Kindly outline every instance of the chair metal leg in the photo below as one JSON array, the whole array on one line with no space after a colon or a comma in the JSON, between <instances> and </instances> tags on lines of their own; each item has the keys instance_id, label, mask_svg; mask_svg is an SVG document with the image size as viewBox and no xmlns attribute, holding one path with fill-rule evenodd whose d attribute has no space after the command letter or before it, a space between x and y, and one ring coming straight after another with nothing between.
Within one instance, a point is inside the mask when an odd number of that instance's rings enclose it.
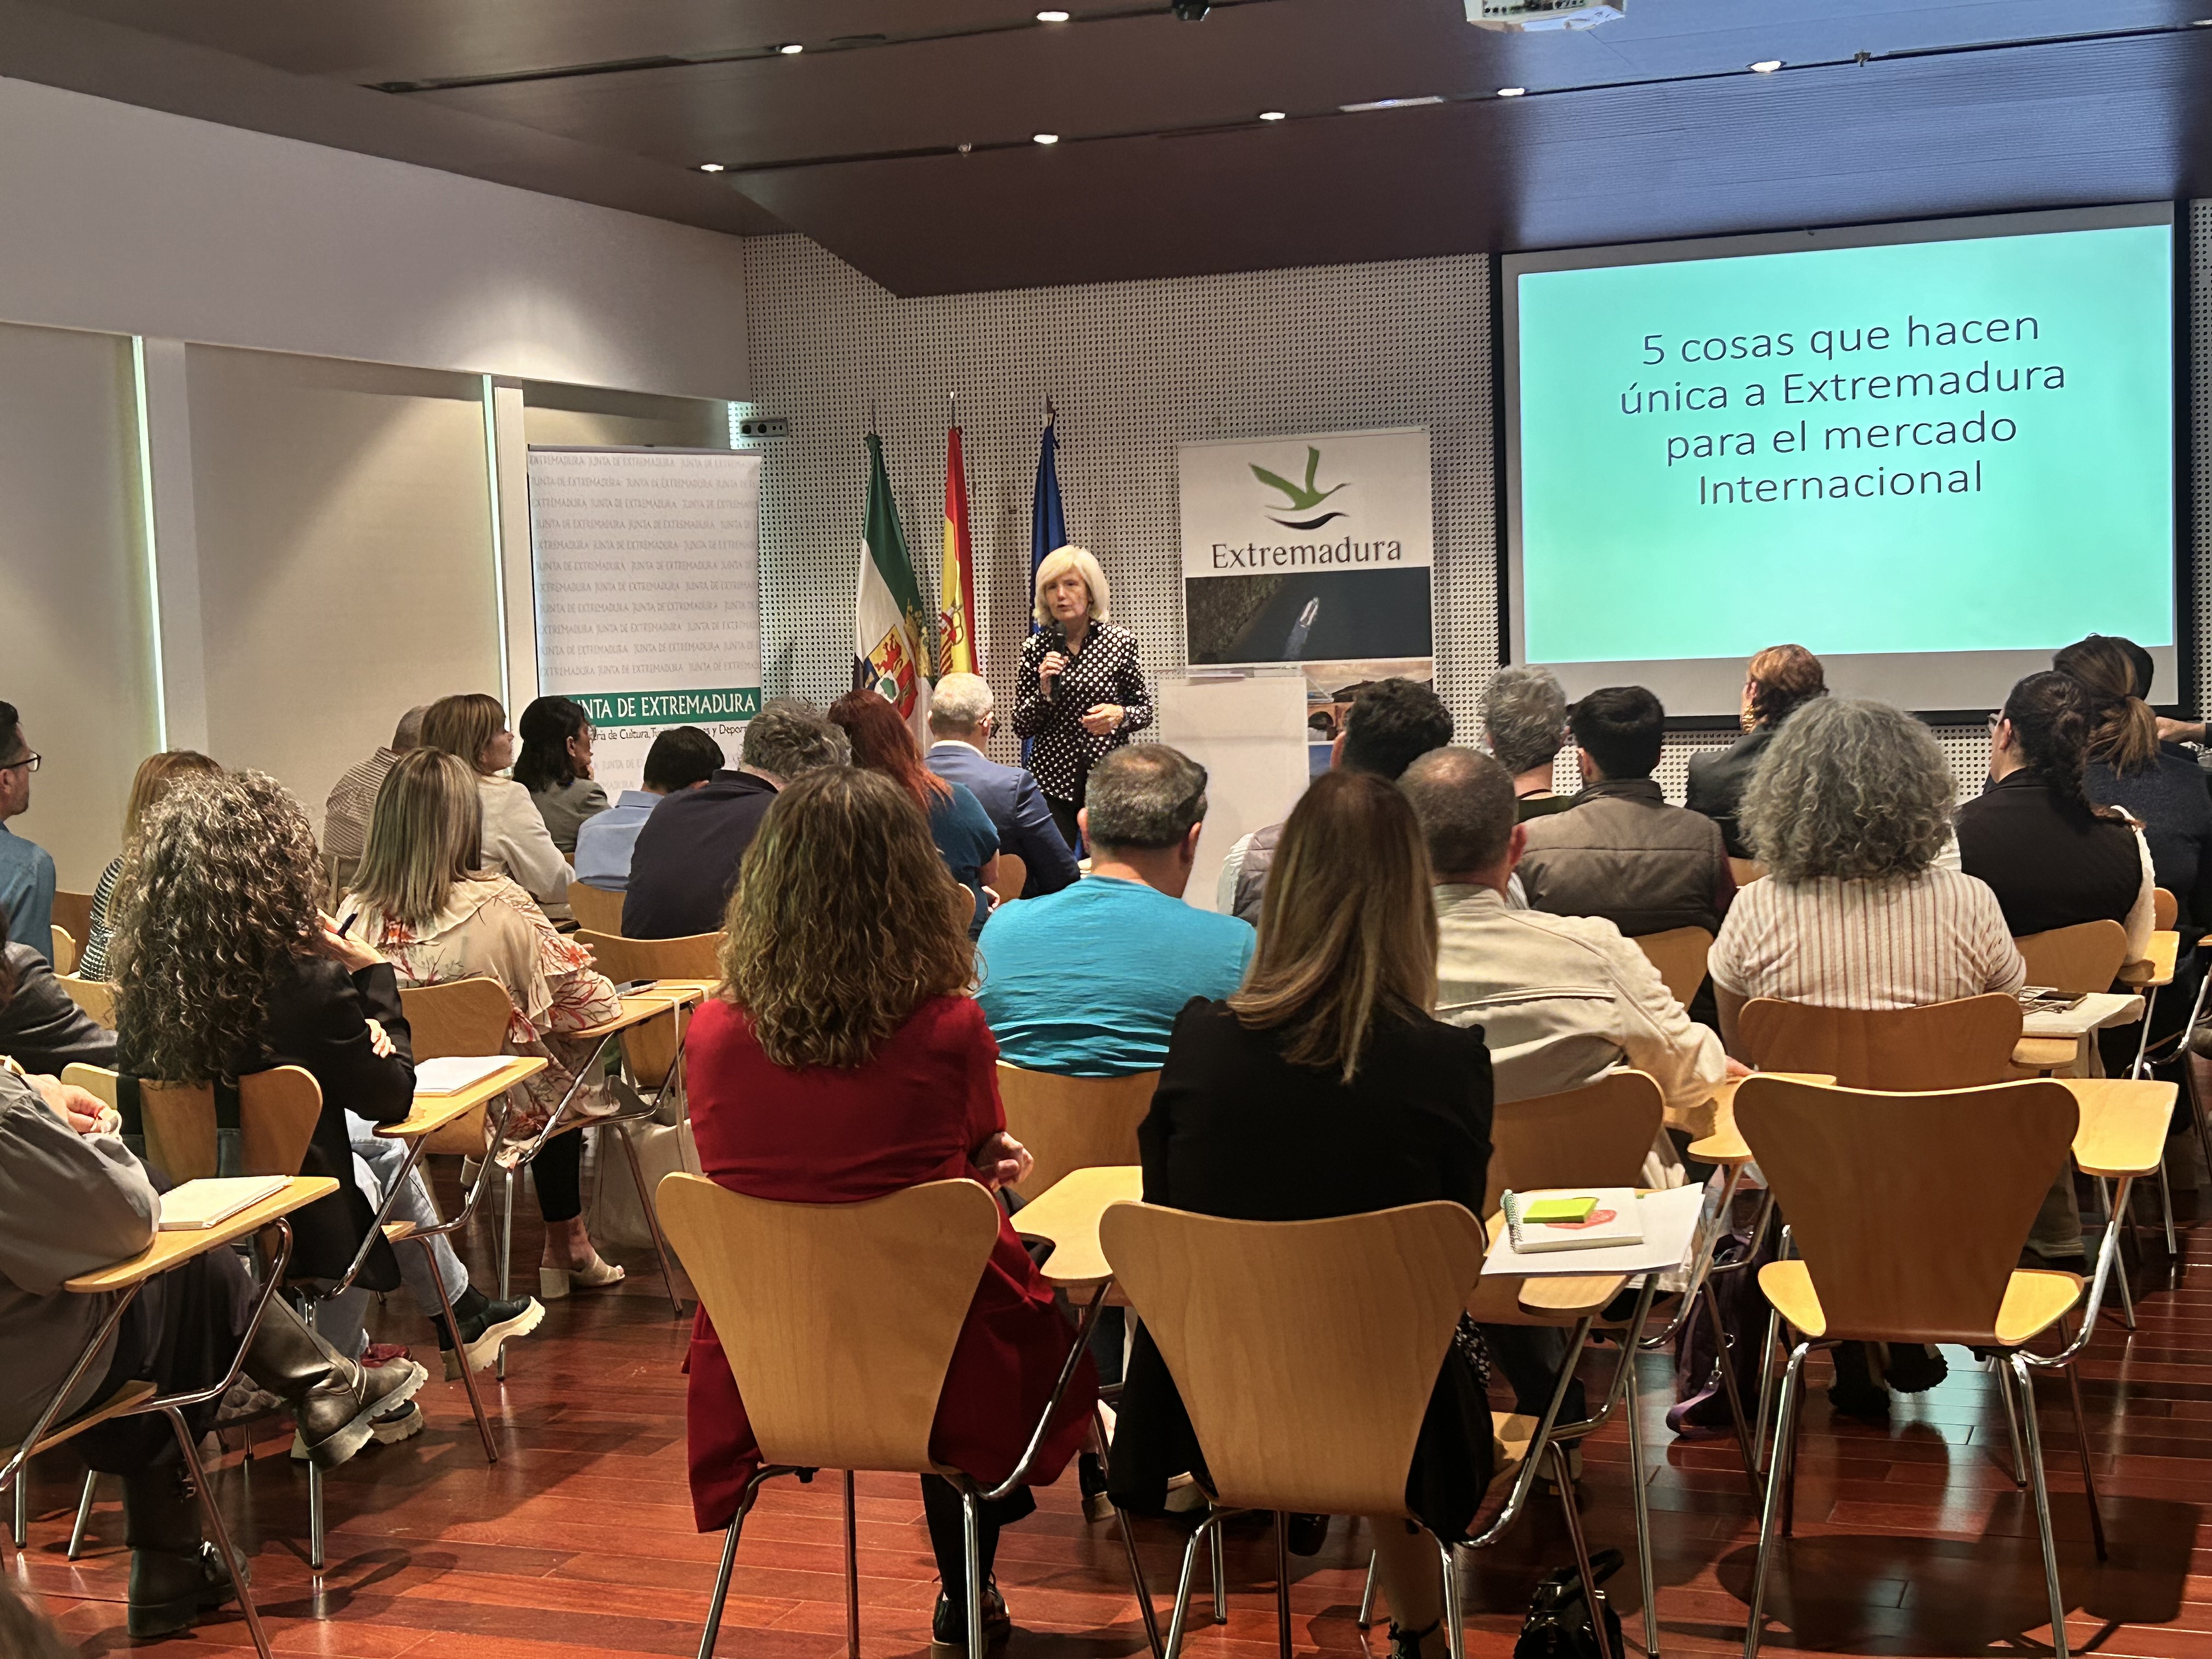
<instances>
[{"instance_id":1,"label":"chair metal leg","mask_svg":"<svg viewBox=\"0 0 2212 1659\"><path fill-rule=\"evenodd\" d=\"M1116 1504L1115 1512L1152 1658L1163 1659L1163 1644L1152 1599L1136 1547L1132 1523L1127 1513ZM1094 1405L1091 1428L1093 1444L1103 1464L1109 1451L1104 1430L1103 1411Z\"/></svg>"},{"instance_id":2,"label":"chair metal leg","mask_svg":"<svg viewBox=\"0 0 2212 1659\"><path fill-rule=\"evenodd\" d=\"M963 1504L963 1565L965 1582L967 1650L970 1656L983 1655L982 1578L978 1495L972 1483L963 1480L960 1488Z\"/></svg>"},{"instance_id":3,"label":"chair metal leg","mask_svg":"<svg viewBox=\"0 0 2212 1659\"><path fill-rule=\"evenodd\" d=\"M507 1165L501 1194L501 1215L499 1245L497 1252L501 1301L509 1300L510 1290L515 1188L520 1178L520 1170ZM504 1344L495 1364L495 1376L502 1383L507 1376L507 1358ZM486 1156L495 1156L495 1145Z\"/></svg>"},{"instance_id":4,"label":"chair metal leg","mask_svg":"<svg viewBox=\"0 0 2212 1659\"><path fill-rule=\"evenodd\" d=\"M1277 1571L1277 1595L1278 1634L1279 1659L1291 1659L1291 1632L1289 1594L1290 1558L1287 1544L1287 1512L1277 1511L1273 1515Z\"/></svg>"},{"instance_id":5,"label":"chair metal leg","mask_svg":"<svg viewBox=\"0 0 2212 1659\"><path fill-rule=\"evenodd\" d=\"M1998 1356L1992 1354L1984 1368L1995 1376L2007 1426L2010 1456L2009 1468L2016 1489L2024 1489L2027 1481L2021 1438L2017 1407L2009 1383L2002 1373L2005 1362Z\"/></svg>"},{"instance_id":6,"label":"chair metal leg","mask_svg":"<svg viewBox=\"0 0 2212 1659\"><path fill-rule=\"evenodd\" d=\"M1753 1445L1737 1379L1734 1372L1729 1339L1724 1328L1710 1284L1700 1288L1698 1294L1712 1336L1723 1389L1744 1464L1746 1476L1755 1498L1759 1492L1757 1451Z\"/></svg>"},{"instance_id":7,"label":"chair metal leg","mask_svg":"<svg viewBox=\"0 0 2212 1659\"><path fill-rule=\"evenodd\" d=\"M1656 1593L1656 1576L1650 1534L1648 1481L1638 1385L1632 1354L1628 1357L1629 1370L1626 1380L1625 1404L1632 1483L1640 1588L1644 1606L1644 1644L1647 1659L1660 1659L1660 1637Z\"/></svg>"},{"instance_id":8,"label":"chair metal leg","mask_svg":"<svg viewBox=\"0 0 2212 1659\"><path fill-rule=\"evenodd\" d=\"M845 1552L848 1659L860 1659L859 1585L857 1565L857 1532L854 1471L843 1471L842 1492Z\"/></svg>"},{"instance_id":9,"label":"chair metal leg","mask_svg":"<svg viewBox=\"0 0 2212 1659\"><path fill-rule=\"evenodd\" d=\"M2070 1363L2063 1368L2068 1386L2091 1521L2094 1544L2098 1559L2101 1562L2109 1559L2100 1494L2096 1485L2088 1436L2077 1371ZM2065 1320L2062 1319L2059 1327L2063 1345L2071 1340Z\"/></svg>"},{"instance_id":10,"label":"chair metal leg","mask_svg":"<svg viewBox=\"0 0 2212 1659\"><path fill-rule=\"evenodd\" d=\"M1460 1585L1455 1568L1455 1553L1450 1545L1439 1540L1442 1565L1445 1626L1449 1659L1464 1659L1464 1619Z\"/></svg>"},{"instance_id":11,"label":"chair metal leg","mask_svg":"<svg viewBox=\"0 0 2212 1659\"><path fill-rule=\"evenodd\" d=\"M1757 1659L1761 1638L1766 1580L1775 1542L1788 1458L1785 1450L1793 1436L1805 1360L1810 1351L1810 1342L1801 1342L1794 1350L1782 1379L1775 1449L1769 1465L1747 1616L1744 1659Z\"/></svg>"},{"instance_id":12,"label":"chair metal leg","mask_svg":"<svg viewBox=\"0 0 2212 1659\"><path fill-rule=\"evenodd\" d=\"M72 1561L80 1559L83 1542L94 1503L97 1475L96 1472L88 1469L75 1519L66 1558Z\"/></svg>"},{"instance_id":13,"label":"chair metal leg","mask_svg":"<svg viewBox=\"0 0 2212 1659\"><path fill-rule=\"evenodd\" d=\"M2178 1260L2179 1253L2166 1156L2162 1153L2158 1170L2158 1182L2166 1247L2170 1260Z\"/></svg>"},{"instance_id":14,"label":"chair metal leg","mask_svg":"<svg viewBox=\"0 0 2212 1659\"><path fill-rule=\"evenodd\" d=\"M1224 1535L1222 1529L1217 1526L1210 1535L1209 1562L1212 1591L1214 1624L1225 1625L1228 1617Z\"/></svg>"},{"instance_id":15,"label":"chair metal leg","mask_svg":"<svg viewBox=\"0 0 2212 1659\"><path fill-rule=\"evenodd\" d=\"M617 1133L623 1149L633 1182L661 1266L665 1290L678 1319L682 1317L685 1310L677 1290L673 1259L658 1218L657 1208L647 1188L629 1124L617 1127Z\"/></svg>"},{"instance_id":16,"label":"chair metal leg","mask_svg":"<svg viewBox=\"0 0 2212 1659\"><path fill-rule=\"evenodd\" d=\"M1371 1551L1361 1598L1356 1617L1356 1626L1363 1632L1371 1628L1374 1601L1376 1584L1376 1571L1377 1556Z\"/></svg>"},{"instance_id":17,"label":"chair metal leg","mask_svg":"<svg viewBox=\"0 0 2212 1659\"><path fill-rule=\"evenodd\" d=\"M498 1454L468 1358L468 1352L429 1238L417 1240L423 1250L429 1276L437 1288L447 1330L453 1339L459 1363L462 1379L489 1463L497 1463Z\"/></svg>"},{"instance_id":18,"label":"chair metal leg","mask_svg":"<svg viewBox=\"0 0 2212 1659\"><path fill-rule=\"evenodd\" d=\"M1210 1511L1188 1540L1165 1643L1164 1659L1176 1659L1186 1624L1190 1591L1195 1571L1199 1551L1218 1523L1218 1516Z\"/></svg>"},{"instance_id":19,"label":"chair metal leg","mask_svg":"<svg viewBox=\"0 0 2212 1659\"><path fill-rule=\"evenodd\" d=\"M2031 1475L2031 1482L2051 1613L2054 1659L2068 1659L2064 1599L2060 1582L2055 1540L2051 1519L2049 1496L2041 1451L2033 1392L2027 1362L2016 1353L2009 1357L2008 1367L2017 1383Z\"/></svg>"},{"instance_id":20,"label":"chair metal leg","mask_svg":"<svg viewBox=\"0 0 2212 1659\"><path fill-rule=\"evenodd\" d=\"M734 1559L744 1519L744 1513L742 1508L726 1530L726 1540L697 1659L712 1659L733 1567Z\"/></svg>"},{"instance_id":21,"label":"chair metal leg","mask_svg":"<svg viewBox=\"0 0 2212 1659\"><path fill-rule=\"evenodd\" d=\"M309 1519L309 1549L308 1564L312 1571L320 1573L326 1565L325 1515L323 1471L311 1460L308 1466Z\"/></svg>"},{"instance_id":22,"label":"chair metal leg","mask_svg":"<svg viewBox=\"0 0 2212 1659\"><path fill-rule=\"evenodd\" d=\"M2124 1252L2115 1260L2113 1279L2119 1294L2123 1327L2130 1332L2137 1328ZM2105 1177L2099 1176L2094 1183L2100 1203L2100 1218L2109 1220L2112 1208L2108 1183ZM2126 1218L2123 1218L2121 1236L2124 1239L2130 1228Z\"/></svg>"},{"instance_id":23,"label":"chair metal leg","mask_svg":"<svg viewBox=\"0 0 2212 1659\"><path fill-rule=\"evenodd\" d=\"M28 1508L27 1490L28 1464L18 1471L14 1485L11 1536L15 1548L20 1552L28 1547Z\"/></svg>"},{"instance_id":24,"label":"chair metal leg","mask_svg":"<svg viewBox=\"0 0 2212 1659\"><path fill-rule=\"evenodd\" d=\"M186 1469L199 1496L210 1534L229 1577L259 1659L270 1659L271 1651L241 1562L237 1554L228 1528L209 1483L192 1437L178 1407L163 1407L181 1450Z\"/></svg>"},{"instance_id":25,"label":"chair metal leg","mask_svg":"<svg viewBox=\"0 0 2212 1659\"><path fill-rule=\"evenodd\" d=\"M1554 1442L1549 1450L1575 1559L1583 1589L1584 1598L1590 1613L1598 1659L1620 1659L1613 1652L1604 1615L1605 1593L1598 1584L1592 1568L1585 1535L1574 1493L1568 1448Z\"/></svg>"}]
</instances>

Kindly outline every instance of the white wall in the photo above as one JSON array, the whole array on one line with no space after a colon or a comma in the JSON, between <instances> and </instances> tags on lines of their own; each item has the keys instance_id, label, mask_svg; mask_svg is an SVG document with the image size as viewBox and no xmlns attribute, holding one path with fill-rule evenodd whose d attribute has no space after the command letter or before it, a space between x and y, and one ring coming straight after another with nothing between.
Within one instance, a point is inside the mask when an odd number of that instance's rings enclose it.
<instances>
[{"instance_id":1,"label":"white wall","mask_svg":"<svg viewBox=\"0 0 2212 1659\"><path fill-rule=\"evenodd\" d=\"M742 244L738 239L422 167L129 106L30 82L0 78L0 223L6 226L7 257L0 261L0 319L702 398L743 397L747 368Z\"/></svg>"}]
</instances>

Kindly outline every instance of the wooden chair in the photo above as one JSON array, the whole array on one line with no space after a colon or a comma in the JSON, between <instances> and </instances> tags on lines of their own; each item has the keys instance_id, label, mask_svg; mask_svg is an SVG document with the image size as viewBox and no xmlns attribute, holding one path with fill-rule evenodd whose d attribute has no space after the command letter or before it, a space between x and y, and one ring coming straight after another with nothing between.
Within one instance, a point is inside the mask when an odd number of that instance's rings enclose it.
<instances>
[{"instance_id":1,"label":"wooden chair","mask_svg":"<svg viewBox=\"0 0 2212 1659\"><path fill-rule=\"evenodd\" d=\"M1274 1511L1278 1523L1278 1637L1282 1653L1290 1650L1287 1555L1281 1525L1287 1512L1406 1516L1405 1486L1419 1429L1456 1324L1480 1279L1486 1242L1482 1224L1461 1206L1438 1201L1326 1220L1272 1223L1230 1220L1139 1204L1115 1204L1104 1212L1099 1236L1119 1285L1152 1334L1179 1391L1205 1457L1209 1509L1186 1549L1164 1658L1177 1659L1199 1549L1232 1510ZM1522 1508L1541 1459L1550 1455L1583 1583L1595 1586L1564 1448L1552 1440L1553 1424L1588 1330L1589 1308L1577 1327L1559 1387L1543 1419L1492 1414L1500 1479L1511 1484L1503 1507L1466 1547L1493 1543ZM1442 1543L1449 1651L1462 1659L1463 1622L1452 1544Z\"/></svg>"},{"instance_id":2,"label":"wooden chair","mask_svg":"<svg viewBox=\"0 0 2212 1659\"><path fill-rule=\"evenodd\" d=\"M1139 1164L1137 1130L1148 1113L1159 1073L1152 1071L1116 1078L1079 1078L1032 1071L1000 1062L997 1076L1009 1133L1030 1150L1036 1162L1030 1177L1016 1191L1026 1200L1044 1193L1074 1169Z\"/></svg>"},{"instance_id":3,"label":"wooden chair","mask_svg":"<svg viewBox=\"0 0 2212 1659\"><path fill-rule=\"evenodd\" d=\"M1702 927L1688 927L1638 937L1633 940L1650 961L1676 1002L1686 1006L1693 999L1706 976L1706 961L1715 936Z\"/></svg>"},{"instance_id":4,"label":"wooden chair","mask_svg":"<svg viewBox=\"0 0 2212 1659\"><path fill-rule=\"evenodd\" d=\"M2154 888L2154 930L2159 932L2173 930L2178 916L2178 901L2174 894L2162 888Z\"/></svg>"},{"instance_id":5,"label":"wooden chair","mask_svg":"<svg viewBox=\"0 0 2212 1659\"><path fill-rule=\"evenodd\" d=\"M2073 997L2109 990L2126 960L2126 933L2120 922L2108 919L2016 938L2014 942L2027 965L2027 984L2048 987ZM2024 1036L2015 1047L2014 1065L2045 1074L2073 1067L2082 1046L2071 1039Z\"/></svg>"},{"instance_id":6,"label":"wooden chair","mask_svg":"<svg viewBox=\"0 0 2212 1659\"><path fill-rule=\"evenodd\" d=\"M495 979L474 977L428 986L401 988L400 997L410 1028L412 1052L416 1061L452 1056L480 1057L503 1054L513 1006L507 991ZM487 1151L487 1111L480 1109L428 1137L427 1152L483 1158Z\"/></svg>"},{"instance_id":7,"label":"wooden chair","mask_svg":"<svg viewBox=\"0 0 2212 1659\"><path fill-rule=\"evenodd\" d=\"M680 1171L663 1177L655 1197L662 1222L693 1280L729 1363L763 1461L728 1527L700 1652L711 1659L743 1527L763 1483L774 1476L827 1468L843 1470L848 1655L859 1654L859 1597L853 1471L942 1474L961 1491L967 1546L968 1652L983 1653L976 1504L1025 1480L1030 1458L988 1494L967 1473L936 1462L928 1443L949 1362L997 1235L997 1203L980 1184L963 1180L935 1182L859 1203L808 1205L753 1199ZM1073 1348L1061 1387L1075 1369Z\"/></svg>"},{"instance_id":8,"label":"wooden chair","mask_svg":"<svg viewBox=\"0 0 2212 1659\"><path fill-rule=\"evenodd\" d=\"M50 915L50 922L66 929L76 941L82 943L90 939L94 895L57 890L54 893Z\"/></svg>"},{"instance_id":9,"label":"wooden chair","mask_svg":"<svg viewBox=\"0 0 2212 1659\"><path fill-rule=\"evenodd\" d=\"M2102 1527L2071 1361L2088 1336L2112 1254L2110 1231L2080 1338L2066 1341L2063 1322L2083 1285L2072 1273L2014 1268L2052 1177L2065 1166L2080 1116L2073 1095L2056 1081L2033 1080L1932 1093L1876 1093L1754 1076L1737 1093L1735 1120L1790 1221L1800 1258L1768 1263L1757 1282L1774 1310L1799 1334L1785 1371L1749 1606L1745 1659L1755 1659L1761 1638L1765 1585L1796 1461L1795 1433L1805 1358L1816 1343L1835 1340L1956 1344L2002 1351L2003 1385L2017 1394L2058 1659L2067 1659L2064 1608L2029 1366L2066 1366L2100 1556L2104 1554ZM2023 1345L2056 1323L2063 1334L2058 1355L2028 1354Z\"/></svg>"},{"instance_id":10,"label":"wooden chair","mask_svg":"<svg viewBox=\"0 0 2212 1659\"><path fill-rule=\"evenodd\" d=\"M1757 860L1730 856L1727 860L1736 886L1740 889L1767 877L1767 869L1765 864Z\"/></svg>"},{"instance_id":11,"label":"wooden chair","mask_svg":"<svg viewBox=\"0 0 2212 1659\"><path fill-rule=\"evenodd\" d=\"M599 970L617 983L668 979L693 979L720 982L720 954L725 935L720 933L664 940L639 940L580 930L576 937L592 949ZM683 1042L690 1014L684 1009L623 1034L622 1042L625 1060L637 1085L649 1092L672 1088L672 1103L684 1100L680 1065Z\"/></svg>"},{"instance_id":12,"label":"wooden chair","mask_svg":"<svg viewBox=\"0 0 2212 1659\"><path fill-rule=\"evenodd\" d=\"M1898 1010L1865 1011L1824 1007L1763 998L1747 1002L1739 1019L1739 1042L1745 1060L1757 1070L1832 1074L1845 1088L1902 1091L1956 1089L2007 1080L2023 1018L2016 998L1996 993L1949 1002Z\"/></svg>"},{"instance_id":13,"label":"wooden chair","mask_svg":"<svg viewBox=\"0 0 2212 1659\"><path fill-rule=\"evenodd\" d=\"M57 975L73 975L82 958L82 949L78 941L69 930L58 924L50 926L50 947L49 958L52 971Z\"/></svg>"},{"instance_id":14,"label":"wooden chair","mask_svg":"<svg viewBox=\"0 0 2212 1659\"><path fill-rule=\"evenodd\" d=\"M57 972L54 977L74 1002L96 1024L106 1030L115 1029L115 993L112 982L80 978L73 975Z\"/></svg>"},{"instance_id":15,"label":"wooden chair","mask_svg":"<svg viewBox=\"0 0 2212 1659\"><path fill-rule=\"evenodd\" d=\"M998 856L998 878L996 889L1003 902L1009 902L1023 898L1028 873L1025 861L1018 855L1002 850Z\"/></svg>"},{"instance_id":16,"label":"wooden chair","mask_svg":"<svg viewBox=\"0 0 2212 1659\"><path fill-rule=\"evenodd\" d=\"M625 895L579 881L570 883L568 891L568 905L579 928L602 936L620 936L622 930L622 915Z\"/></svg>"}]
</instances>

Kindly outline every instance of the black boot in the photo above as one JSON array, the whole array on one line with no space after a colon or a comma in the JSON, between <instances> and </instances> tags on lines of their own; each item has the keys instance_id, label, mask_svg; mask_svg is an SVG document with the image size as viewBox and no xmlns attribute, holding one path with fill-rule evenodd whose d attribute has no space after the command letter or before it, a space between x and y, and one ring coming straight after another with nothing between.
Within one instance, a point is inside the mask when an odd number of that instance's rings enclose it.
<instances>
[{"instance_id":1,"label":"black boot","mask_svg":"<svg viewBox=\"0 0 2212 1659\"><path fill-rule=\"evenodd\" d=\"M339 1355L280 1297L272 1299L249 1350L244 1371L257 1383L292 1406L298 1431L310 1461L325 1470L348 1461L372 1436L371 1419L410 1399L427 1377L423 1367L410 1359L398 1361L371 1371Z\"/></svg>"},{"instance_id":2,"label":"black boot","mask_svg":"<svg viewBox=\"0 0 2212 1659\"><path fill-rule=\"evenodd\" d=\"M966 1606L941 1589L933 1608L932 1652L934 1659L949 1659L952 1654L965 1654L967 1644ZM1001 1649L1009 1639L1012 1624L1003 1597L994 1579L987 1581L982 1597L982 1633L986 1651Z\"/></svg>"},{"instance_id":3,"label":"black boot","mask_svg":"<svg viewBox=\"0 0 2212 1659\"><path fill-rule=\"evenodd\" d=\"M1419 1630L1407 1630L1393 1621L1389 1626L1391 1659L1423 1659L1423 1643L1435 1638L1437 1648L1445 1646L1444 1639L1440 1635L1441 1620L1437 1620ZM1437 1650L1432 1647L1429 1651L1432 1656Z\"/></svg>"},{"instance_id":4,"label":"black boot","mask_svg":"<svg viewBox=\"0 0 2212 1659\"><path fill-rule=\"evenodd\" d=\"M124 1498L128 1543L133 1553L129 1589L128 1632L134 1638L158 1638L187 1630L201 1611L218 1607L233 1598L235 1590L215 1548L203 1540L198 1499L182 1469L173 1464L125 1476Z\"/></svg>"}]
</instances>

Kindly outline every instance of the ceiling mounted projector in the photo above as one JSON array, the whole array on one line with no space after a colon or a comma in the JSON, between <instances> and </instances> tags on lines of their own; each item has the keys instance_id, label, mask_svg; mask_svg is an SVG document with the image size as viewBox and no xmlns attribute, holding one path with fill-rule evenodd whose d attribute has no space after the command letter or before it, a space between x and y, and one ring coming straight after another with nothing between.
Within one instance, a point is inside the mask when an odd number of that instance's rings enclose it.
<instances>
[{"instance_id":1,"label":"ceiling mounted projector","mask_svg":"<svg viewBox=\"0 0 2212 1659\"><path fill-rule=\"evenodd\" d=\"M1583 30L1623 17L1628 0L1464 0L1466 20L1476 27L1498 31L1526 32Z\"/></svg>"}]
</instances>

